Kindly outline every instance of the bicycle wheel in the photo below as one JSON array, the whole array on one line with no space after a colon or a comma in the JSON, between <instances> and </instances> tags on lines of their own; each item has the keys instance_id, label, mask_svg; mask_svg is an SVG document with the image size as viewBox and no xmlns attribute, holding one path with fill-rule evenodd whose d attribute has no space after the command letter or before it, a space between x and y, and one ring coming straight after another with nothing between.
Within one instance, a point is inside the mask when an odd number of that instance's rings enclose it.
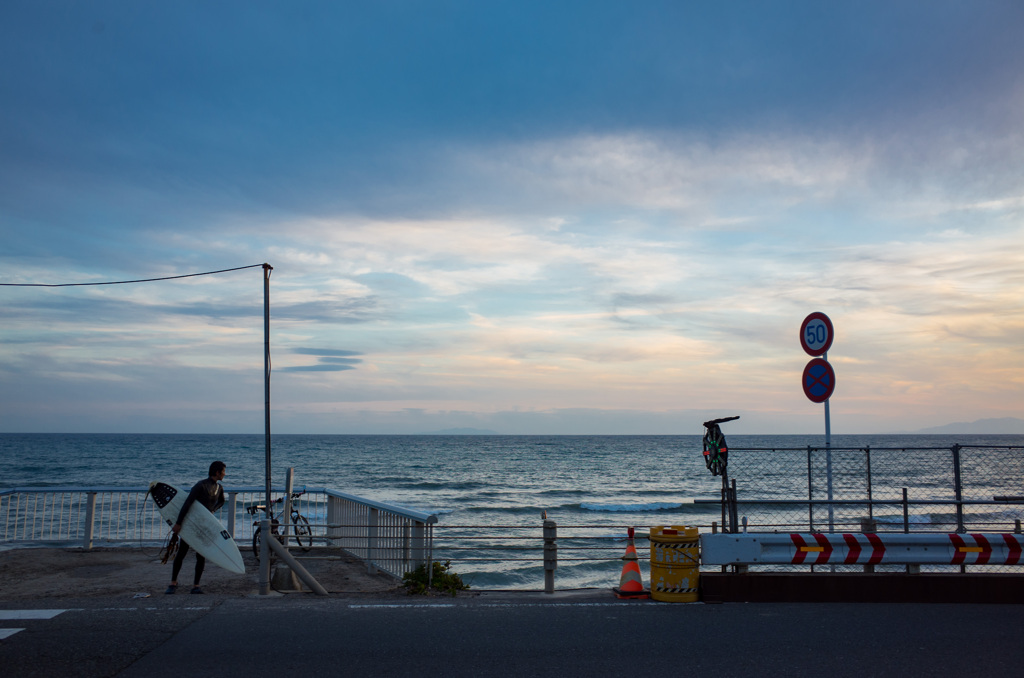
<instances>
[{"instance_id":1,"label":"bicycle wheel","mask_svg":"<svg viewBox=\"0 0 1024 678\"><path fill-rule=\"evenodd\" d=\"M294 532L294 538L303 551L310 551L312 544L312 531L308 520L300 514L293 514Z\"/></svg>"},{"instance_id":2,"label":"bicycle wheel","mask_svg":"<svg viewBox=\"0 0 1024 678\"><path fill-rule=\"evenodd\" d=\"M260 550L261 546L260 542L261 538L261 529L257 527L254 531L252 541L252 547L253 553L257 562L259 562L260 558Z\"/></svg>"}]
</instances>

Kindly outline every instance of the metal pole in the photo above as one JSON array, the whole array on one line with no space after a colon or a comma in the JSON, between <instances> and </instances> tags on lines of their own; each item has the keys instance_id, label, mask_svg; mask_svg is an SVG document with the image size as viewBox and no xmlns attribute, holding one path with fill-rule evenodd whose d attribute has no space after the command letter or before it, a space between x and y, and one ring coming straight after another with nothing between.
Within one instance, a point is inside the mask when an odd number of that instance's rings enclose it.
<instances>
[{"instance_id":1,"label":"metal pole","mask_svg":"<svg viewBox=\"0 0 1024 678\"><path fill-rule=\"evenodd\" d=\"M267 263L263 263L264 275L264 326L265 348L264 355L265 377L265 502L268 519L270 514L271 504L271 457L270 380L271 369L270 354L270 307L269 294L270 288L269 281L273 267ZM269 537L269 532L263 532L264 541Z\"/></svg>"},{"instance_id":2,"label":"metal pole","mask_svg":"<svg viewBox=\"0 0 1024 678\"><path fill-rule=\"evenodd\" d=\"M94 491L87 492L86 516L85 520L83 546L85 550L92 550L93 544L95 521L96 503L97 493Z\"/></svg>"},{"instance_id":3,"label":"metal pole","mask_svg":"<svg viewBox=\"0 0 1024 678\"><path fill-rule=\"evenodd\" d=\"M908 490L905 486L902 489L902 499L903 517L904 533L909 533L909 513Z\"/></svg>"},{"instance_id":4,"label":"metal pole","mask_svg":"<svg viewBox=\"0 0 1024 678\"><path fill-rule=\"evenodd\" d=\"M871 463L870 446L866 446L865 449L866 460L867 482L868 515L869 519L873 519L873 491L872 480Z\"/></svg>"},{"instance_id":5,"label":"metal pole","mask_svg":"<svg viewBox=\"0 0 1024 678\"><path fill-rule=\"evenodd\" d=\"M304 583L318 595L325 596L329 595L327 591L319 583L288 551L288 550L275 539L272 538L261 541L261 550L265 544L273 549L276 555L284 561L292 571Z\"/></svg>"},{"instance_id":6,"label":"metal pole","mask_svg":"<svg viewBox=\"0 0 1024 678\"><path fill-rule=\"evenodd\" d=\"M543 555L545 582L545 593L549 594L553 594L555 590L555 571L557 567L557 525L555 521L548 520L544 520L543 525L544 548Z\"/></svg>"},{"instance_id":7,"label":"metal pole","mask_svg":"<svg viewBox=\"0 0 1024 678\"><path fill-rule=\"evenodd\" d=\"M904 534L909 533L909 512L908 489L903 486L902 491L903 519L904 523ZM914 572L914 566L908 563L905 567L907 573L909 574Z\"/></svg>"},{"instance_id":8,"label":"metal pole","mask_svg":"<svg viewBox=\"0 0 1024 678\"><path fill-rule=\"evenodd\" d=\"M229 492L227 502L228 510L228 531L233 539L235 536L236 516L237 508L237 492Z\"/></svg>"},{"instance_id":9,"label":"metal pole","mask_svg":"<svg viewBox=\"0 0 1024 678\"><path fill-rule=\"evenodd\" d=\"M729 492L730 498L730 521L731 531L734 533L738 533L739 529L738 524L738 511L736 491L736 480L732 478Z\"/></svg>"},{"instance_id":10,"label":"metal pole","mask_svg":"<svg viewBox=\"0 0 1024 678\"><path fill-rule=\"evenodd\" d=\"M722 473L722 529L723 533L727 533L735 531L730 526L731 515L732 515L731 509L729 487L729 482L727 468L723 468Z\"/></svg>"},{"instance_id":11,"label":"metal pole","mask_svg":"<svg viewBox=\"0 0 1024 678\"><path fill-rule=\"evenodd\" d=\"M954 490L956 505L957 532L961 533L965 532L963 508L961 465L961 457L960 453L961 447L959 444L954 444L952 448L954 471Z\"/></svg>"},{"instance_id":12,"label":"metal pole","mask_svg":"<svg viewBox=\"0 0 1024 678\"><path fill-rule=\"evenodd\" d=\"M268 517L269 511L260 522L260 528L261 539L260 543L259 584L259 595L269 595L270 591L270 552L269 541L275 537L271 534L271 522Z\"/></svg>"},{"instance_id":13,"label":"metal pole","mask_svg":"<svg viewBox=\"0 0 1024 678\"><path fill-rule=\"evenodd\" d=\"M290 545L289 530L293 528L291 524L291 512L292 506L291 499L294 483L294 467L287 468L285 491L281 521L284 526L282 532L283 544L287 549Z\"/></svg>"},{"instance_id":14,"label":"metal pole","mask_svg":"<svg viewBox=\"0 0 1024 678\"><path fill-rule=\"evenodd\" d=\"M814 498L813 481L812 452L812 448L809 444L807 447L807 472L808 492L809 528L813 533L814 527L814 507L813 502Z\"/></svg>"},{"instance_id":15,"label":"metal pole","mask_svg":"<svg viewBox=\"0 0 1024 678\"><path fill-rule=\"evenodd\" d=\"M834 532L834 525L833 486L831 440L830 411L830 398L824 401L825 432L826 458L827 490L829 525L829 533ZM827 361L827 352L823 354L823 359Z\"/></svg>"}]
</instances>

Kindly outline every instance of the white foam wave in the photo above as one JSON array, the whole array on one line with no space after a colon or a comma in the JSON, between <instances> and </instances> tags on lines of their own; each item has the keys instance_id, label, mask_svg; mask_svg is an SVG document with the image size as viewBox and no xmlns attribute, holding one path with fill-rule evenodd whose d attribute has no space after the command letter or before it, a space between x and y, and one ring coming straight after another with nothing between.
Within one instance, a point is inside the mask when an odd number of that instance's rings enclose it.
<instances>
[{"instance_id":1,"label":"white foam wave","mask_svg":"<svg viewBox=\"0 0 1024 678\"><path fill-rule=\"evenodd\" d=\"M629 504L623 504L581 503L581 508L585 510L608 512L645 512L676 509L681 508L685 503L694 503L690 500L681 502L656 502Z\"/></svg>"},{"instance_id":2,"label":"white foam wave","mask_svg":"<svg viewBox=\"0 0 1024 678\"><path fill-rule=\"evenodd\" d=\"M887 524L902 524L905 518L901 515L887 515L880 516L876 515L875 518L876 522ZM931 515L909 515L906 522L909 524L929 524L933 522Z\"/></svg>"}]
</instances>

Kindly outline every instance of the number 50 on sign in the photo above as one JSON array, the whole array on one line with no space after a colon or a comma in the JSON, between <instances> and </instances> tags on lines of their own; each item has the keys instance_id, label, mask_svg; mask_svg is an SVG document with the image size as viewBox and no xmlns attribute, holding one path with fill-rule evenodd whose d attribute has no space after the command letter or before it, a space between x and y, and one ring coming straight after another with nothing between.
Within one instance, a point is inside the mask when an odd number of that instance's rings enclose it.
<instances>
[{"instance_id":1,"label":"number 50 on sign","mask_svg":"<svg viewBox=\"0 0 1024 678\"><path fill-rule=\"evenodd\" d=\"M824 313L816 312L807 316L800 327L800 340L802 348L808 354L815 357L826 354L833 342L834 332L830 319Z\"/></svg>"}]
</instances>

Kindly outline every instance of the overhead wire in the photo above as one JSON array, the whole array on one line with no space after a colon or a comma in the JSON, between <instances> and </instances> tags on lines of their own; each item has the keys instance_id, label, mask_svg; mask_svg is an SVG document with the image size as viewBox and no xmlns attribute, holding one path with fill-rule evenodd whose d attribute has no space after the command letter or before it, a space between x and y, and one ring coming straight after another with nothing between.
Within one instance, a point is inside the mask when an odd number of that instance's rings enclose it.
<instances>
[{"instance_id":1,"label":"overhead wire","mask_svg":"<svg viewBox=\"0 0 1024 678\"><path fill-rule=\"evenodd\" d=\"M142 283L186 278L217 274L259 267L263 267L264 264L251 265L213 271L145 279L103 282L69 283L0 283L0 286L35 287L57 287L114 285Z\"/></svg>"}]
</instances>

